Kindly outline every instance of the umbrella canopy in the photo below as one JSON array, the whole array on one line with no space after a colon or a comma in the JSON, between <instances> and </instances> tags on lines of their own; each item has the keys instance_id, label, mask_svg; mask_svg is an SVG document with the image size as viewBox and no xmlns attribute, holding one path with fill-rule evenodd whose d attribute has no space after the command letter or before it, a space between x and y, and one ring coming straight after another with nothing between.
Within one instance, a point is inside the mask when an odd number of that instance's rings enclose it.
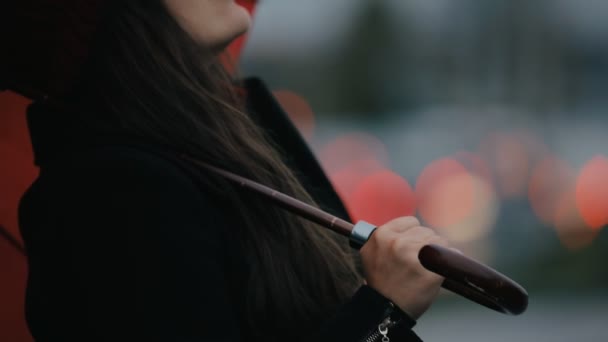
<instances>
[{"instance_id":1,"label":"umbrella canopy","mask_svg":"<svg viewBox=\"0 0 608 342\"><path fill-rule=\"evenodd\" d=\"M26 121L25 111L31 100L24 96L35 97L39 94L57 95L66 89L78 71L87 52L87 36L93 34L100 7L105 0L14 0L2 8L4 14L10 14L11 18L2 18L2 22L9 23L10 29L3 32L21 32L9 36L0 56L0 87L7 87L13 91L0 92L0 304L0 341L25 342L32 341L25 323L24 303L27 266L25 257L19 247L22 243L18 229L17 210L20 198L39 173L33 162L33 153ZM232 61L238 61L246 37L241 37L227 49ZM253 14L257 0L236 0Z\"/></svg>"}]
</instances>

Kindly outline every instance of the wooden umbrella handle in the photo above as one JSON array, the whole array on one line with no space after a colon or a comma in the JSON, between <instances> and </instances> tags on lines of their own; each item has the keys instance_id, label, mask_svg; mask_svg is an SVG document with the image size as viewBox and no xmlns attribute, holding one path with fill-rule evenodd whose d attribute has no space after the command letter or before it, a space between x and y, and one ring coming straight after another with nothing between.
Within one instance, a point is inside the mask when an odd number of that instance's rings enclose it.
<instances>
[{"instance_id":1,"label":"wooden umbrella handle","mask_svg":"<svg viewBox=\"0 0 608 342\"><path fill-rule=\"evenodd\" d=\"M435 245L426 245L420 251L418 257L423 267L445 278L442 287L486 307L506 314L519 315L526 310L528 302L528 295L524 288L514 281L493 269L451 249ZM351 247L360 249L375 231L376 227L364 221L359 221L352 229L350 239Z\"/></svg>"},{"instance_id":2,"label":"wooden umbrella handle","mask_svg":"<svg viewBox=\"0 0 608 342\"><path fill-rule=\"evenodd\" d=\"M436 245L427 245L421 249L418 256L421 263L425 268L444 277L442 287L486 307L506 314L519 315L526 310L528 303L528 295L525 289L520 285L506 276L487 266L450 249Z\"/></svg>"},{"instance_id":3,"label":"wooden umbrella handle","mask_svg":"<svg viewBox=\"0 0 608 342\"><path fill-rule=\"evenodd\" d=\"M503 313L517 315L527 310L528 295L524 288L512 280L489 267L452 250L435 245L426 245L419 251L419 260L425 268L444 277L443 287L453 292L489 308ZM357 249L361 248L368 240L375 230L375 226L364 221L360 221L354 225L308 204L266 186L219 168L207 164L183 154L183 158L255 193L266 198L277 205L293 213L334 231L339 234L349 237L351 246Z\"/></svg>"}]
</instances>

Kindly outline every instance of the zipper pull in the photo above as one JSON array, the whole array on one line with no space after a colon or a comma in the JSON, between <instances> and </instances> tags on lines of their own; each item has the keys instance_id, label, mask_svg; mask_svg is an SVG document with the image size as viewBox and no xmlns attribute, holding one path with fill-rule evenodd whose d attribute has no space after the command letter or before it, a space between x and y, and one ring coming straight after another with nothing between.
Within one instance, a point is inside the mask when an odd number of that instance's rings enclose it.
<instances>
[{"instance_id":1,"label":"zipper pull","mask_svg":"<svg viewBox=\"0 0 608 342\"><path fill-rule=\"evenodd\" d=\"M390 338L388 336L388 327L391 323L391 319L389 315L378 327L378 330L379 332L382 336L382 342L390 342Z\"/></svg>"}]
</instances>

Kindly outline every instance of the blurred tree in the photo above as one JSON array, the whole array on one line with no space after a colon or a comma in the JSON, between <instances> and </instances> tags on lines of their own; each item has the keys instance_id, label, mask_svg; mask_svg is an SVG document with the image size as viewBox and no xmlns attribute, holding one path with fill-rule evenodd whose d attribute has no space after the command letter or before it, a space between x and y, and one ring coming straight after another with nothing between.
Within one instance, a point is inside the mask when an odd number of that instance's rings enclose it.
<instances>
[{"instance_id":1,"label":"blurred tree","mask_svg":"<svg viewBox=\"0 0 608 342\"><path fill-rule=\"evenodd\" d=\"M407 82L393 75L401 75L416 66L411 62L411 57L405 49L406 43L415 37L409 29L407 23L396 25L390 13L390 9L385 1L370 1L361 6L359 17L355 20L349 35L342 43L333 57L328 63L331 75L328 79L333 89L334 98L323 104L323 108L332 111L376 116L405 107L413 105L415 97L411 89L407 89Z\"/></svg>"}]
</instances>

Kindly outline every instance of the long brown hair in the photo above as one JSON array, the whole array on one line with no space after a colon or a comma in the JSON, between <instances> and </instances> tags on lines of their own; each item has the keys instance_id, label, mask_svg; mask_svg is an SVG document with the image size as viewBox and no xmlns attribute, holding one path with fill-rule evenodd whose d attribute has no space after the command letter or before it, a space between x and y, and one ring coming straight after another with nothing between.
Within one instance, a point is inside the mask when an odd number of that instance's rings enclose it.
<instances>
[{"instance_id":1,"label":"long brown hair","mask_svg":"<svg viewBox=\"0 0 608 342\"><path fill-rule=\"evenodd\" d=\"M109 8L93 54L76 95L87 108L95 108L76 118L83 125L113 132L118 131L181 151L274 188L310 203L312 199L285 163L276 148L243 109L242 101L234 90L232 79L211 52L202 50L169 14L162 0L115 1ZM248 328L255 336L269 340L282 339L295 341L309 338L304 332L314 332L323 318L354 292L360 281L351 252L345 243L326 230L288 213L209 175L204 184L212 194L219 197L236 212L241 225L237 227L251 275L242 288L247 291L244 313Z\"/></svg>"}]
</instances>

